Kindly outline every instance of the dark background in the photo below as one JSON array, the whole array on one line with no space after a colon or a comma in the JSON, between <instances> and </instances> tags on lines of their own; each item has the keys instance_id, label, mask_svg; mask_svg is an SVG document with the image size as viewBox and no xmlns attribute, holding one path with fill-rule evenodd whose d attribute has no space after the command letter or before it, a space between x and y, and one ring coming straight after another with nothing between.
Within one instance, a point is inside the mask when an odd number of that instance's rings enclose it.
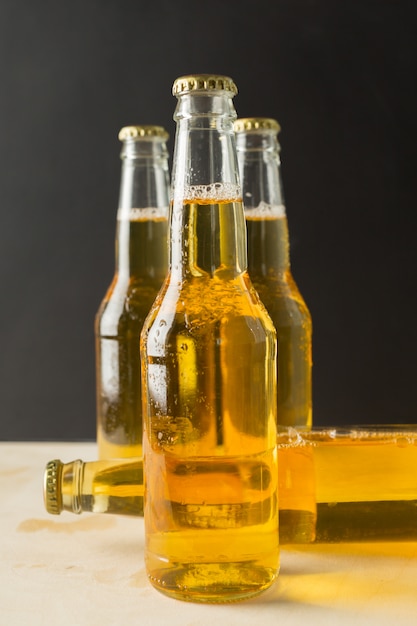
<instances>
[{"instance_id":1,"label":"dark background","mask_svg":"<svg viewBox=\"0 0 417 626\"><path fill-rule=\"evenodd\" d=\"M311 310L314 326L314 419L316 424L417 422L416 245L417 46L414 1L378 0L284 0L248 2L159 0L75 0L66 3L53 0L0 0L0 239L1 261L0 354L0 439L78 439L95 437L95 393L93 317L113 275L115 226L120 174L118 129L126 124L149 123L163 124L171 132L170 151L173 147L175 99L170 94L174 79L185 73L215 72L233 76L240 91L234 102L239 116L271 116L280 120L284 186L290 230L293 274Z\"/></svg>"}]
</instances>

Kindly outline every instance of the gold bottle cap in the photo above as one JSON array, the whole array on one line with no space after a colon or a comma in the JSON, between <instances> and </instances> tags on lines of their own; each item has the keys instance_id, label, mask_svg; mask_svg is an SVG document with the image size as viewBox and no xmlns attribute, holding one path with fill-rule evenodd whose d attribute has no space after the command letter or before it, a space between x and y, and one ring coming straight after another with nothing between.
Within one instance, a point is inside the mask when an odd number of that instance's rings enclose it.
<instances>
[{"instance_id":1,"label":"gold bottle cap","mask_svg":"<svg viewBox=\"0 0 417 626\"><path fill-rule=\"evenodd\" d=\"M180 77L174 81L172 92L175 97L192 91L204 91L219 90L231 92L234 96L238 92L237 87L234 82L230 77L220 75L204 74L200 74L196 75L189 75Z\"/></svg>"},{"instance_id":2,"label":"gold bottle cap","mask_svg":"<svg viewBox=\"0 0 417 626\"><path fill-rule=\"evenodd\" d=\"M124 127L120 131L118 137L120 141L124 141L129 139L138 140L136 139L151 138L156 137L161 139L165 141L168 140L169 136L168 132L161 126L151 125L133 125Z\"/></svg>"},{"instance_id":3,"label":"gold bottle cap","mask_svg":"<svg viewBox=\"0 0 417 626\"><path fill-rule=\"evenodd\" d=\"M275 119L271 118L266 118L254 117L252 118L243 118L237 119L234 123L234 131L237 133L241 132L270 130L277 132L280 132L281 128L279 124Z\"/></svg>"},{"instance_id":4,"label":"gold bottle cap","mask_svg":"<svg viewBox=\"0 0 417 626\"><path fill-rule=\"evenodd\" d=\"M62 507L61 479L63 463L59 460L51 460L47 465L45 469L44 480L44 499L45 507L48 513L58 515L62 512Z\"/></svg>"}]
</instances>

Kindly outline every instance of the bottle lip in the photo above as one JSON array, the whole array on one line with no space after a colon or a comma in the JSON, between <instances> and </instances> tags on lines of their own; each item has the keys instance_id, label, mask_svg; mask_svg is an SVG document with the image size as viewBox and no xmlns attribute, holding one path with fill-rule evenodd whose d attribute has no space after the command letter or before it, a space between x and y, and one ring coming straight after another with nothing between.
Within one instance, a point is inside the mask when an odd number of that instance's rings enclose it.
<instances>
[{"instance_id":1,"label":"bottle lip","mask_svg":"<svg viewBox=\"0 0 417 626\"><path fill-rule=\"evenodd\" d=\"M193 75L186 75L178 78L173 82L172 92L174 96L179 96L187 93L199 91L224 91L228 92L233 96L238 93L237 87L232 78L223 75L211 74L195 74Z\"/></svg>"},{"instance_id":2,"label":"bottle lip","mask_svg":"<svg viewBox=\"0 0 417 626\"><path fill-rule=\"evenodd\" d=\"M120 128L122 129L119 132L118 137L120 141L133 140L138 140L147 139L158 138L165 141L169 139L169 134L164 127L156 125L131 125Z\"/></svg>"},{"instance_id":3,"label":"bottle lip","mask_svg":"<svg viewBox=\"0 0 417 626\"><path fill-rule=\"evenodd\" d=\"M44 477L44 499L45 507L48 513L58 515L61 513L62 509L61 484L61 477L63 464L60 460L56 459L49 462L46 467Z\"/></svg>"},{"instance_id":4,"label":"bottle lip","mask_svg":"<svg viewBox=\"0 0 417 626\"><path fill-rule=\"evenodd\" d=\"M246 118L238 118L234 123L234 129L235 133L238 133L252 131L266 131L268 130L273 131L276 133L280 133L281 127L277 120L273 118L255 117L248 117Z\"/></svg>"}]
</instances>

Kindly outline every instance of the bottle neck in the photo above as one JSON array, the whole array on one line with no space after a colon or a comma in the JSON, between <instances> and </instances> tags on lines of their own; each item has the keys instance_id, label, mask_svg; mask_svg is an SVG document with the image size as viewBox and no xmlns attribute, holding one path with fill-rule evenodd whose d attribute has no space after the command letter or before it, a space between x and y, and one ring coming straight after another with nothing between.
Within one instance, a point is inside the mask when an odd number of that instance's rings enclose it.
<instances>
[{"instance_id":1,"label":"bottle neck","mask_svg":"<svg viewBox=\"0 0 417 626\"><path fill-rule=\"evenodd\" d=\"M161 240L166 240L169 206L169 186L168 155L165 142L159 138L143 138L139 140L129 139L124 141L121 155L122 163L116 241L116 268L119 275L138 277L165 277L167 266L167 252L160 254L160 250L165 250L166 246Z\"/></svg>"},{"instance_id":2,"label":"bottle neck","mask_svg":"<svg viewBox=\"0 0 417 626\"><path fill-rule=\"evenodd\" d=\"M247 266L246 247L246 233L242 203L233 124L236 115L230 94L217 92L190 93L179 96L175 119L177 123L172 178L172 208L171 217L170 274L180 280L186 275L201 276L234 276L245 271Z\"/></svg>"},{"instance_id":3,"label":"bottle neck","mask_svg":"<svg viewBox=\"0 0 417 626\"><path fill-rule=\"evenodd\" d=\"M51 513L58 514L63 511L79 514L83 512L108 513L120 513L126 515L143 515L143 464L140 458L122 460L111 460L88 462L77 460L65 464L57 460L48 464L46 476L47 483L46 488L47 509ZM53 501L51 506L51 496Z\"/></svg>"},{"instance_id":4,"label":"bottle neck","mask_svg":"<svg viewBox=\"0 0 417 626\"><path fill-rule=\"evenodd\" d=\"M70 463L61 465L61 478L60 482L61 486L61 510L66 510L75 513L81 513L83 509L82 506L82 497L83 471L84 463L79 459Z\"/></svg>"},{"instance_id":5,"label":"bottle neck","mask_svg":"<svg viewBox=\"0 0 417 626\"><path fill-rule=\"evenodd\" d=\"M237 133L237 154L242 184L243 197L248 233L248 270L251 275L266 275L285 272L290 269L288 228L283 193L280 167L279 144L274 130L255 130Z\"/></svg>"}]
</instances>

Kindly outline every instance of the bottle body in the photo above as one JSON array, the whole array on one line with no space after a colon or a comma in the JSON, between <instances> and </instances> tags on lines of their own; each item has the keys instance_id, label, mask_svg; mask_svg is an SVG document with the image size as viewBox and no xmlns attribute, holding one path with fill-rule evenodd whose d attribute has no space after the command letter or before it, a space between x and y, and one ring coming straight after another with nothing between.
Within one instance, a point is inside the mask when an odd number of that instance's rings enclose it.
<instances>
[{"instance_id":1,"label":"bottle body","mask_svg":"<svg viewBox=\"0 0 417 626\"><path fill-rule=\"evenodd\" d=\"M375 541L417 541L417 428L400 426L386 427L371 426L354 429L326 428L309 430L283 429L278 432L279 496L279 540L281 545L294 544ZM45 500L48 512L57 514L64 510L76 513L89 512L143 516L143 468L142 459L85 462L75 461L56 471L57 460L48 464L45 476ZM187 517L192 523L209 525L209 518L197 506L194 511L188 510ZM220 471L209 476L206 484L208 497L216 495L216 483L224 472ZM183 490L181 470L172 475L172 489L177 499ZM179 507L175 513L179 520L186 521ZM238 486L239 468L236 464L234 471ZM233 465L222 469L232 471Z\"/></svg>"},{"instance_id":2,"label":"bottle body","mask_svg":"<svg viewBox=\"0 0 417 626\"><path fill-rule=\"evenodd\" d=\"M164 593L180 599L202 602L221 602L241 599L259 593L274 581L278 568L276 420L275 409L275 330L246 273L245 228L233 141L230 97L219 88L213 96L207 89L202 96L189 93L180 98L176 117L178 124L174 161L169 274L142 331L141 344L144 399L144 441L146 560L149 578L154 586ZM207 157L212 157L201 166L205 177L197 173L199 155ZM219 160L222 172L216 173L215 163Z\"/></svg>"},{"instance_id":3,"label":"bottle body","mask_svg":"<svg viewBox=\"0 0 417 626\"><path fill-rule=\"evenodd\" d=\"M122 154L123 161L119 208L117 218L116 251L116 270L114 278L98 311L95 322L96 350L97 433L98 453L101 459L142 456L142 413L139 339L142 326L166 275L168 264L167 241L168 213L168 163L165 142L168 135L159 127L133 127L147 132L138 136L122 135L124 143Z\"/></svg>"},{"instance_id":4,"label":"bottle body","mask_svg":"<svg viewBox=\"0 0 417 626\"><path fill-rule=\"evenodd\" d=\"M273 410L259 393L268 363L274 361L274 346L254 345L252 338L265 333L261 320L254 315L258 305L239 305L239 294L248 289L242 276L225 286L214 277L188 281L167 297L149 322L151 326L144 338L148 343L146 372L149 380L149 412L145 422L144 444L147 503L147 565L152 581L164 581L164 591L180 598L207 601L226 601L258 593L275 579L277 564L277 544L276 453L272 436L274 425L265 426L258 410L269 412L269 421L275 420ZM250 569L259 569L264 580L260 589L249 581L257 578ZM187 580L190 585L192 596L180 590ZM166 385L164 397L161 393L162 385ZM194 303L184 310L184 303ZM250 572L245 582L245 569ZM206 312L202 316L202 302Z\"/></svg>"},{"instance_id":5,"label":"bottle body","mask_svg":"<svg viewBox=\"0 0 417 626\"><path fill-rule=\"evenodd\" d=\"M280 426L312 426L312 323L309 311L292 275L290 266L288 225L283 197L278 144L276 137L279 126L274 120L259 118L246 118L235 123L237 138L237 151L241 176L248 240L248 273L276 328L278 339L278 350L277 419Z\"/></svg>"}]
</instances>

